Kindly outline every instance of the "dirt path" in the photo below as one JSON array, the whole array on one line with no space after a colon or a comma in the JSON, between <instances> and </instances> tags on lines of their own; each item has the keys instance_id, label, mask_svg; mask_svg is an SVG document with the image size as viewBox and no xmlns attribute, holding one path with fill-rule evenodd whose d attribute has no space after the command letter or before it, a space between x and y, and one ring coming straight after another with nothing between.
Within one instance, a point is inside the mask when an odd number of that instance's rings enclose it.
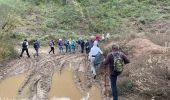
<instances>
[{"instance_id":1,"label":"dirt path","mask_svg":"<svg viewBox=\"0 0 170 100\"><path fill-rule=\"evenodd\" d=\"M48 96L51 86L53 80L52 79L54 73L61 73L61 75L64 68L68 69L69 67L72 71L73 75L73 80L76 87L80 92L80 94L87 94L87 93L93 85L98 88L100 89L101 88L101 84L99 80L94 80L91 76L91 74L89 70L89 63L87 59L87 55L78 53L79 54L68 54L64 55L56 54L54 55L50 54L50 56L47 52L49 51L46 49L42 49L43 53L38 57L34 58L35 57L27 58L24 54L24 57L19 59L20 58L11 61L6 65L0 68L0 78L1 78L0 82L2 82L9 77L21 74L28 72L29 73L25 78L25 79L18 90L18 94L21 98L27 88L29 92L27 96L29 100L45 100L49 99ZM33 54L33 50L30 50L30 53ZM67 66L70 65L70 67Z\"/></svg>"}]
</instances>

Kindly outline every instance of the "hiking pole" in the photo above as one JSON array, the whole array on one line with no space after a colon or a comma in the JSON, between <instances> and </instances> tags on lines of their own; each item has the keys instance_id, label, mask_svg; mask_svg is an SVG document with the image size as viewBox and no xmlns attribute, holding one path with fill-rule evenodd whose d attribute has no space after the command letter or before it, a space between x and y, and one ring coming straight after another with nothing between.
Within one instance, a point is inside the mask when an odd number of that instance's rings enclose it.
<instances>
[{"instance_id":1,"label":"hiking pole","mask_svg":"<svg viewBox=\"0 0 170 100\"><path fill-rule=\"evenodd\" d=\"M108 97L108 93L107 88L108 84L107 86L107 69L105 67L105 96Z\"/></svg>"}]
</instances>

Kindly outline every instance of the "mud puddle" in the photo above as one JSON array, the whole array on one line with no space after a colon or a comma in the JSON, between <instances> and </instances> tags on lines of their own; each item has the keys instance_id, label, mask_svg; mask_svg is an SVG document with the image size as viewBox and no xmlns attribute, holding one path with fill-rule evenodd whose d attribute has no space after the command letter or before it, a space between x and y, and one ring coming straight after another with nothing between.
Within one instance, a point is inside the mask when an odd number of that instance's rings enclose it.
<instances>
[{"instance_id":1,"label":"mud puddle","mask_svg":"<svg viewBox=\"0 0 170 100\"><path fill-rule=\"evenodd\" d=\"M19 99L18 94L18 90L20 87L25 78L26 75L18 75L16 76L10 77L0 82L0 100L2 99L3 100L12 100Z\"/></svg>"},{"instance_id":2,"label":"mud puddle","mask_svg":"<svg viewBox=\"0 0 170 100\"><path fill-rule=\"evenodd\" d=\"M89 92L84 94L85 96L82 95L79 90L75 85L74 81L73 80L73 73L71 69L65 69L61 72L63 73L55 73L53 76L51 89L49 93L49 96L50 100L101 100L100 97L100 90L94 87L91 88ZM81 75L82 82L85 82L83 77L82 76L84 75Z\"/></svg>"},{"instance_id":3,"label":"mud puddle","mask_svg":"<svg viewBox=\"0 0 170 100\"><path fill-rule=\"evenodd\" d=\"M98 88L94 87L93 86L89 93L89 100L101 100L100 91Z\"/></svg>"}]
</instances>

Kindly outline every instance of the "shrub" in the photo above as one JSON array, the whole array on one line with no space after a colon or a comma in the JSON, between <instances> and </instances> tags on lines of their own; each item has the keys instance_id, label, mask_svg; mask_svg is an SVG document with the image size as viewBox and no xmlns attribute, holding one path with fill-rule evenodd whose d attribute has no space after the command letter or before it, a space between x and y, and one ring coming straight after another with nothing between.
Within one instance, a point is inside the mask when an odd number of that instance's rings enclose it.
<instances>
[{"instance_id":1,"label":"shrub","mask_svg":"<svg viewBox=\"0 0 170 100\"><path fill-rule=\"evenodd\" d=\"M13 58L15 55L16 57L16 52L14 48L14 43L12 39L11 40L8 34L8 33L2 35L2 33L0 33L1 37L0 38L0 61L2 61L6 59Z\"/></svg>"}]
</instances>

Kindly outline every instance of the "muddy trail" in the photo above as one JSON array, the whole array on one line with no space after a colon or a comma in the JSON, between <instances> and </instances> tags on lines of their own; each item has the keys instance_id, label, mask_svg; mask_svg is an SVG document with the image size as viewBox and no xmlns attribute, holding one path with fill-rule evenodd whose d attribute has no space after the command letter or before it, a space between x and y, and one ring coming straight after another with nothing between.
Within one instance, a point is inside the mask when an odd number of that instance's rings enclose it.
<instances>
[{"instance_id":1,"label":"muddy trail","mask_svg":"<svg viewBox=\"0 0 170 100\"><path fill-rule=\"evenodd\" d=\"M90 64L87 55L79 53L73 54L67 54L63 55L59 54L47 54L48 49L42 49L42 52L39 57L35 57L27 58L25 54L23 58L17 58L13 60L7 61L3 64L0 65L0 100L20 100L24 99L29 100L112 100L111 90L109 76L106 69L103 69L103 66L97 67L97 75L96 79L93 78L90 69ZM119 90L119 100L169 100L170 96L168 95L170 92L169 76L170 68L169 66L170 62L170 49L168 48L157 45L146 39L136 38L127 43L127 45L130 49L128 53L132 62L129 65L119 77L117 82ZM104 47L108 47L112 44L108 44ZM33 55L34 50L30 50Z\"/></svg>"},{"instance_id":2,"label":"muddy trail","mask_svg":"<svg viewBox=\"0 0 170 100\"><path fill-rule=\"evenodd\" d=\"M23 99L36 100L50 100L48 99L56 100L60 99L69 100L103 100L107 97L105 97L103 88L102 88L104 84L101 78L102 77L96 77L98 78L94 80L92 77L89 66L89 62L87 59L87 55L83 54L71 54L61 55L57 54L53 55L46 54L42 54L38 57L34 58L29 58L25 57L16 59L9 62L2 67L0 67L0 96L2 100L7 99L12 100L10 99L15 99L19 100L25 98Z\"/></svg>"}]
</instances>

